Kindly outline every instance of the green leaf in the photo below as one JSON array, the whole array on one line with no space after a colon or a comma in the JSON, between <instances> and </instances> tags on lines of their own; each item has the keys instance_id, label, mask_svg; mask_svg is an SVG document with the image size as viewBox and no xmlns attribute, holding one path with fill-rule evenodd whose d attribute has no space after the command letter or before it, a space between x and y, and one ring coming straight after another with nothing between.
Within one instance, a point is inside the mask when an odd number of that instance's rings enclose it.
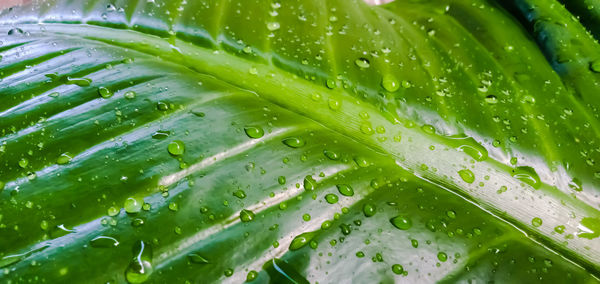
<instances>
[{"instance_id":1,"label":"green leaf","mask_svg":"<svg viewBox=\"0 0 600 284\"><path fill-rule=\"evenodd\" d=\"M582 25L555 1L398 1L381 6L369 6L358 0L266 1L262 0L182 1L88 1L48 0L0 12L0 190L0 265L3 278L13 282L124 282L189 283L253 281L257 283L400 282L520 281L597 282L600 269L598 190L600 183L600 129L597 94L600 78L594 64L600 47Z\"/></svg>"}]
</instances>

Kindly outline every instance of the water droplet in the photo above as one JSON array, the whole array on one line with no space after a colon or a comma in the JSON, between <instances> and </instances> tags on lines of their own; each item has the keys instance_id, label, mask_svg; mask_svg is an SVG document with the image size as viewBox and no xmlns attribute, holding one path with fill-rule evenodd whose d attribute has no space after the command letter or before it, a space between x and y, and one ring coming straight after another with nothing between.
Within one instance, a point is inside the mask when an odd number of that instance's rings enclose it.
<instances>
[{"instance_id":1,"label":"water droplet","mask_svg":"<svg viewBox=\"0 0 600 284\"><path fill-rule=\"evenodd\" d=\"M279 176L278 178L278 182L280 185L284 185L286 182L286 177L284 176Z\"/></svg>"},{"instance_id":2,"label":"water droplet","mask_svg":"<svg viewBox=\"0 0 600 284\"><path fill-rule=\"evenodd\" d=\"M442 262L443 262L447 261L448 257L446 253L444 252L439 252L437 255L438 260Z\"/></svg>"},{"instance_id":3,"label":"water droplet","mask_svg":"<svg viewBox=\"0 0 600 284\"><path fill-rule=\"evenodd\" d=\"M537 217L536 217L532 219L531 224L535 227L540 227L542 224L543 223L541 218Z\"/></svg>"},{"instance_id":4,"label":"water droplet","mask_svg":"<svg viewBox=\"0 0 600 284\"><path fill-rule=\"evenodd\" d=\"M282 260L274 258L274 259L268 261L263 265L263 269L268 273L270 279L269 283L283 283L306 284L311 283L303 277L294 267Z\"/></svg>"},{"instance_id":5,"label":"water droplet","mask_svg":"<svg viewBox=\"0 0 600 284\"><path fill-rule=\"evenodd\" d=\"M159 100L156 104L156 106L157 110L161 111L165 111L169 110L169 105L167 103L160 101Z\"/></svg>"},{"instance_id":6,"label":"water droplet","mask_svg":"<svg viewBox=\"0 0 600 284\"><path fill-rule=\"evenodd\" d=\"M328 194L325 196L325 200L330 204L334 204L337 203L339 199L337 195L333 194Z\"/></svg>"},{"instance_id":7,"label":"water droplet","mask_svg":"<svg viewBox=\"0 0 600 284\"><path fill-rule=\"evenodd\" d=\"M569 182L568 186L573 190L578 191L582 191L582 183L578 178L574 178Z\"/></svg>"},{"instance_id":8,"label":"water droplet","mask_svg":"<svg viewBox=\"0 0 600 284\"><path fill-rule=\"evenodd\" d=\"M13 35L22 34L25 32L21 29L19 28L13 28L8 31L8 35Z\"/></svg>"},{"instance_id":9,"label":"water droplet","mask_svg":"<svg viewBox=\"0 0 600 284\"><path fill-rule=\"evenodd\" d=\"M103 98L109 98L113 96L113 92L108 89L109 88L103 87L99 87L98 90L98 94Z\"/></svg>"},{"instance_id":10,"label":"water droplet","mask_svg":"<svg viewBox=\"0 0 600 284\"><path fill-rule=\"evenodd\" d=\"M136 93L137 92L132 91L128 91L124 93L124 97L127 99L133 99L137 96Z\"/></svg>"},{"instance_id":11,"label":"water droplet","mask_svg":"<svg viewBox=\"0 0 600 284\"><path fill-rule=\"evenodd\" d=\"M183 154L185 150L185 146L183 142L179 140L175 140L171 142L170 142L168 146L168 151L171 155L178 156L182 155Z\"/></svg>"},{"instance_id":12,"label":"water droplet","mask_svg":"<svg viewBox=\"0 0 600 284\"><path fill-rule=\"evenodd\" d=\"M190 262L198 264L208 264L209 262L208 260L201 255L197 253L191 253L187 255L187 257L190 261Z\"/></svg>"},{"instance_id":13,"label":"water droplet","mask_svg":"<svg viewBox=\"0 0 600 284\"><path fill-rule=\"evenodd\" d=\"M118 240L112 237L106 236L98 236L89 241L91 247L98 248L110 248L118 246L120 244Z\"/></svg>"},{"instance_id":14,"label":"water droplet","mask_svg":"<svg viewBox=\"0 0 600 284\"><path fill-rule=\"evenodd\" d=\"M299 249L305 246L317 235L317 231L312 231L314 232L306 232L299 235L294 238L291 243L290 242L289 250L294 251Z\"/></svg>"},{"instance_id":15,"label":"water droplet","mask_svg":"<svg viewBox=\"0 0 600 284\"><path fill-rule=\"evenodd\" d=\"M73 155L71 155L71 154L67 152L62 154L57 158L57 164L62 165L69 163L72 159Z\"/></svg>"},{"instance_id":16,"label":"water droplet","mask_svg":"<svg viewBox=\"0 0 600 284\"><path fill-rule=\"evenodd\" d=\"M392 264L392 270L394 274L400 275L404 273L404 270L402 265L398 264L394 264L393 266Z\"/></svg>"},{"instance_id":17,"label":"water droplet","mask_svg":"<svg viewBox=\"0 0 600 284\"><path fill-rule=\"evenodd\" d=\"M282 143L289 147L294 148L299 148L304 146L306 142L305 141L305 140L299 137L288 137L284 139L283 138Z\"/></svg>"},{"instance_id":18,"label":"water droplet","mask_svg":"<svg viewBox=\"0 0 600 284\"><path fill-rule=\"evenodd\" d=\"M328 79L326 82L326 84L327 88L332 89L333 89L337 86L336 81L332 79Z\"/></svg>"},{"instance_id":19,"label":"water droplet","mask_svg":"<svg viewBox=\"0 0 600 284\"><path fill-rule=\"evenodd\" d=\"M563 234L566 228L564 225L558 225L560 226L556 226L554 229L555 232L561 234Z\"/></svg>"},{"instance_id":20,"label":"water droplet","mask_svg":"<svg viewBox=\"0 0 600 284\"><path fill-rule=\"evenodd\" d=\"M52 98L57 98L60 94L59 92L53 92L47 95Z\"/></svg>"},{"instance_id":21,"label":"water droplet","mask_svg":"<svg viewBox=\"0 0 600 284\"><path fill-rule=\"evenodd\" d=\"M324 150L324 155L331 160L337 160L339 159L339 155L336 152L328 150Z\"/></svg>"},{"instance_id":22,"label":"water droplet","mask_svg":"<svg viewBox=\"0 0 600 284\"><path fill-rule=\"evenodd\" d=\"M485 97L485 102L489 104L494 104L498 103L498 100L496 96L494 95L489 95Z\"/></svg>"},{"instance_id":23,"label":"water droplet","mask_svg":"<svg viewBox=\"0 0 600 284\"><path fill-rule=\"evenodd\" d=\"M585 217L581 220L579 228L584 230L583 231L583 232L578 233L577 236L581 238L592 239L594 239L600 237L600 218Z\"/></svg>"},{"instance_id":24,"label":"water droplet","mask_svg":"<svg viewBox=\"0 0 600 284\"><path fill-rule=\"evenodd\" d=\"M381 83L384 89L389 92L396 92L400 87L400 83L394 76L390 74L385 74L382 79L382 83Z\"/></svg>"},{"instance_id":25,"label":"water droplet","mask_svg":"<svg viewBox=\"0 0 600 284\"><path fill-rule=\"evenodd\" d=\"M474 138L467 136L463 134L458 134L460 135L446 136L444 137L447 142L452 146L470 156L477 161L482 161L488 159L488 152L485 147L478 143Z\"/></svg>"},{"instance_id":26,"label":"water droplet","mask_svg":"<svg viewBox=\"0 0 600 284\"><path fill-rule=\"evenodd\" d=\"M233 196L238 197L236 198L242 199L246 198L247 195L246 194L243 190L239 189L241 190L236 190L238 191L233 192Z\"/></svg>"},{"instance_id":27,"label":"water droplet","mask_svg":"<svg viewBox=\"0 0 600 284\"><path fill-rule=\"evenodd\" d=\"M157 130L157 131L153 133L151 137L154 139L156 139L160 140L168 138L171 133L170 131L164 130Z\"/></svg>"},{"instance_id":28,"label":"water droplet","mask_svg":"<svg viewBox=\"0 0 600 284\"><path fill-rule=\"evenodd\" d=\"M357 166L362 168L367 167L371 164L363 157L359 156L355 156L353 159L357 165Z\"/></svg>"},{"instance_id":29,"label":"water droplet","mask_svg":"<svg viewBox=\"0 0 600 284\"><path fill-rule=\"evenodd\" d=\"M344 184L338 184L336 186L340 194L344 196L352 196L354 195L354 191L352 187L350 185Z\"/></svg>"},{"instance_id":30,"label":"water droplet","mask_svg":"<svg viewBox=\"0 0 600 284\"><path fill-rule=\"evenodd\" d=\"M151 262L152 256L151 247L146 243L142 241L137 241L133 248L133 258L125 272L125 277L128 282L133 284L140 283L147 281L151 274L153 270Z\"/></svg>"},{"instance_id":31,"label":"water droplet","mask_svg":"<svg viewBox=\"0 0 600 284\"><path fill-rule=\"evenodd\" d=\"M264 136L264 130L259 126L246 126L245 125L244 130L247 136L251 138L256 139L260 138Z\"/></svg>"},{"instance_id":32,"label":"water droplet","mask_svg":"<svg viewBox=\"0 0 600 284\"><path fill-rule=\"evenodd\" d=\"M360 68L368 68L370 67L370 63L368 59L364 58L359 58L355 60L355 64Z\"/></svg>"},{"instance_id":33,"label":"water droplet","mask_svg":"<svg viewBox=\"0 0 600 284\"><path fill-rule=\"evenodd\" d=\"M370 203L367 203L363 205L363 214L367 217L371 217L375 215L376 213L376 207L375 205Z\"/></svg>"},{"instance_id":34,"label":"water droplet","mask_svg":"<svg viewBox=\"0 0 600 284\"><path fill-rule=\"evenodd\" d=\"M418 240L414 239L412 239L411 242L411 246L415 248L418 248L419 244Z\"/></svg>"},{"instance_id":35,"label":"water droplet","mask_svg":"<svg viewBox=\"0 0 600 284\"><path fill-rule=\"evenodd\" d=\"M401 230L407 230L411 228L412 226L412 220L405 216L397 216L395 217L390 219L390 221L393 225L395 227Z\"/></svg>"},{"instance_id":36,"label":"water droplet","mask_svg":"<svg viewBox=\"0 0 600 284\"><path fill-rule=\"evenodd\" d=\"M27 158L23 158L19 160L18 165L22 168L27 168L28 164L29 164L29 162Z\"/></svg>"},{"instance_id":37,"label":"water droplet","mask_svg":"<svg viewBox=\"0 0 600 284\"><path fill-rule=\"evenodd\" d=\"M600 60L597 60L590 63L590 70L596 73L600 73Z\"/></svg>"},{"instance_id":38,"label":"water droplet","mask_svg":"<svg viewBox=\"0 0 600 284\"><path fill-rule=\"evenodd\" d=\"M108 208L107 213L109 216L113 217L119 214L120 213L120 209L116 207L112 206L113 207Z\"/></svg>"},{"instance_id":39,"label":"water droplet","mask_svg":"<svg viewBox=\"0 0 600 284\"><path fill-rule=\"evenodd\" d=\"M456 217L456 215L455 211L450 210L446 212L446 215L451 219L455 219Z\"/></svg>"},{"instance_id":40,"label":"water droplet","mask_svg":"<svg viewBox=\"0 0 600 284\"><path fill-rule=\"evenodd\" d=\"M140 212L142 208L143 203L142 201L138 201L137 199L133 197L130 197L126 199L124 203L124 208L127 213L131 214Z\"/></svg>"},{"instance_id":41,"label":"water droplet","mask_svg":"<svg viewBox=\"0 0 600 284\"><path fill-rule=\"evenodd\" d=\"M539 189L541 186L541 181L536 171L532 167L526 166L519 166L512 170L512 176L521 181L531 186L536 189Z\"/></svg>"},{"instance_id":42,"label":"water droplet","mask_svg":"<svg viewBox=\"0 0 600 284\"><path fill-rule=\"evenodd\" d=\"M277 22L270 22L268 23L267 24L267 29L270 31L274 31L279 29L280 28L280 24Z\"/></svg>"},{"instance_id":43,"label":"water droplet","mask_svg":"<svg viewBox=\"0 0 600 284\"><path fill-rule=\"evenodd\" d=\"M240 212L240 220L243 222L249 222L255 219L255 214L251 211L246 209L242 209Z\"/></svg>"},{"instance_id":44,"label":"water droplet","mask_svg":"<svg viewBox=\"0 0 600 284\"><path fill-rule=\"evenodd\" d=\"M308 191L313 191L316 189L317 183L312 176L308 175L304 178L303 185L305 190Z\"/></svg>"},{"instance_id":45,"label":"water droplet","mask_svg":"<svg viewBox=\"0 0 600 284\"><path fill-rule=\"evenodd\" d=\"M231 268L227 268L224 272L224 276L229 277L230 277L234 274L234 270Z\"/></svg>"},{"instance_id":46,"label":"water droplet","mask_svg":"<svg viewBox=\"0 0 600 284\"><path fill-rule=\"evenodd\" d=\"M337 100L333 98L330 98L328 101L328 105L330 109L335 111L340 109L341 105L341 103Z\"/></svg>"},{"instance_id":47,"label":"water droplet","mask_svg":"<svg viewBox=\"0 0 600 284\"><path fill-rule=\"evenodd\" d=\"M475 177L473 172L471 170L467 169L462 169L464 170L459 170L458 173L462 180L467 183L472 183L475 181Z\"/></svg>"},{"instance_id":48,"label":"water droplet","mask_svg":"<svg viewBox=\"0 0 600 284\"><path fill-rule=\"evenodd\" d=\"M250 270L252 271L249 271L246 277L246 282L251 282L255 280L258 276L258 272L254 270Z\"/></svg>"}]
</instances>

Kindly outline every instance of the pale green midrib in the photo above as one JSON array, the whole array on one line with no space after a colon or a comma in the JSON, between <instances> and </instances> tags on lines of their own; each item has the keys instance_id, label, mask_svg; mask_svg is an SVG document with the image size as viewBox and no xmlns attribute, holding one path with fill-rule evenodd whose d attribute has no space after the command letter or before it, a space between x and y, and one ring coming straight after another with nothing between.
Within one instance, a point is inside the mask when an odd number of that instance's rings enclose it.
<instances>
[{"instance_id":1,"label":"pale green midrib","mask_svg":"<svg viewBox=\"0 0 600 284\"><path fill-rule=\"evenodd\" d=\"M176 64L181 64L190 67L200 73L206 72L206 74L219 77L221 80L240 87L253 89L258 86L249 86L249 83L242 79L241 81L236 81L232 79L228 80L222 76L218 76L217 71L228 72L232 69L238 69L231 65L250 66L256 66L256 62L247 62L244 59L222 52L215 54L213 50L196 46L193 46L193 50L207 54L213 54L215 57L210 60L197 61L196 63L201 65L199 69L195 66L186 65L184 62L185 58L180 54L174 52L167 48L167 53L160 48L166 48L160 43L162 39L157 42L157 45L149 49L135 45L121 44L115 41L88 36L87 39L92 40L110 45L135 49L140 52L157 55L163 60L167 60ZM368 139L364 138L360 140L361 135L357 130L353 130L356 135L352 135L353 131L346 124L342 127L337 127L347 131L342 132L331 127L331 121L329 121L329 125L324 127L330 130L347 137L374 150L384 152L393 157L400 158L402 157L398 157L374 143L372 138ZM289 88L289 93L292 93L295 97L299 95L295 89L291 86L286 85L286 82L291 82L291 84L297 84L296 88L312 89L316 92L323 92L323 89L317 87L310 83L306 83L301 79L277 68L277 73L288 81L281 83L284 87ZM573 200L563 193L559 192L553 192L552 196L556 197L561 196L557 199L567 199L576 208L589 212L596 212L596 210L584 203L578 200ZM89 32L91 32L95 29L105 29L100 27L93 27L81 25L80 26L67 31L71 33L54 30L52 32L66 36L71 36L81 38L80 36L76 36L78 29L85 29ZM309 116L309 114L316 114L316 117L325 115L325 113L320 113L318 107L314 108L310 108L310 113L303 113L302 106L298 106L297 109L292 109L293 112L306 117L323 125L319 120ZM266 99L277 105L279 105L289 110L289 108L276 100L281 98L271 96L274 94L269 94L269 87L273 89L281 86L269 85L274 83L263 83L263 87L267 88L264 93L267 97ZM377 118L381 121L390 121L379 114L379 110L374 109L372 106L363 104L362 105L361 109L371 109L376 110ZM493 168L502 168L503 164L493 160L489 160L483 163ZM426 175L426 179L435 184L437 184L434 180L441 178L430 173ZM597 265L595 259L594 261L592 256L586 254L586 260L590 262L591 265ZM47 26L49 31L54 28L58 28L66 24L53 24ZM210 61L219 59L219 58L226 61L219 61L219 64L214 65L202 66L211 63ZM442 138L436 139L438 137L427 137L426 140L433 140L443 144ZM497 204L492 201L494 200L481 200L483 201L493 208ZM261 71L276 69L276 67L270 66L261 67ZM453 191L457 190L461 191L459 184L453 184L451 188ZM576 248L580 252L583 248L575 244L575 248L567 248L567 250ZM185 48L192 48L185 46L191 44L181 41L182 47ZM548 186L544 186L545 193L551 193ZM423 135L416 132L411 132L416 134L424 137ZM205 68L209 68L209 67L215 69L211 71ZM140 35L149 36L140 33L135 33ZM519 184L520 182L514 181L514 184ZM243 78L250 77L247 75L243 76ZM188 64L192 64L194 62L187 62ZM347 97L352 97L346 93ZM410 163L405 162L410 167ZM237 63L232 65L231 62ZM345 100L349 98L341 98ZM502 218L506 221L508 219ZM295 98L300 99L301 97ZM413 164L412 166L417 166Z\"/></svg>"}]
</instances>

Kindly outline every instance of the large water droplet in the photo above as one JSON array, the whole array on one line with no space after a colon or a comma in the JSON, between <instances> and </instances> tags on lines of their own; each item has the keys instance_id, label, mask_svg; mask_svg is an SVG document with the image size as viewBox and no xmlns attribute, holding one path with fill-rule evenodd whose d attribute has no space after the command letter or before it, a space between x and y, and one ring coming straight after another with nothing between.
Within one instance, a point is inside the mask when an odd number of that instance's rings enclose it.
<instances>
[{"instance_id":1,"label":"large water droplet","mask_svg":"<svg viewBox=\"0 0 600 284\"><path fill-rule=\"evenodd\" d=\"M255 219L255 214L251 211L246 209L242 209L240 212L240 220L243 222L249 222Z\"/></svg>"},{"instance_id":2,"label":"large water droplet","mask_svg":"<svg viewBox=\"0 0 600 284\"><path fill-rule=\"evenodd\" d=\"M355 60L355 64L360 68L368 68L370 67L370 63L368 59L364 58L359 58Z\"/></svg>"},{"instance_id":3,"label":"large water droplet","mask_svg":"<svg viewBox=\"0 0 600 284\"><path fill-rule=\"evenodd\" d=\"M405 216L397 216L395 217L390 219L390 221L393 225L395 227L401 230L407 230L411 228L412 227L412 223L411 219Z\"/></svg>"},{"instance_id":4,"label":"large water droplet","mask_svg":"<svg viewBox=\"0 0 600 284\"><path fill-rule=\"evenodd\" d=\"M390 74L385 74L382 79L382 83L381 83L384 89L389 92L396 92L400 87L400 82L394 76Z\"/></svg>"},{"instance_id":5,"label":"large water droplet","mask_svg":"<svg viewBox=\"0 0 600 284\"><path fill-rule=\"evenodd\" d=\"M133 284L140 283L147 281L151 274L153 270L152 264L151 262L152 258L152 254L151 247L146 242L142 241L136 241L133 247L133 257L128 267L125 272L125 277L128 282Z\"/></svg>"},{"instance_id":6,"label":"large water droplet","mask_svg":"<svg viewBox=\"0 0 600 284\"><path fill-rule=\"evenodd\" d=\"M175 156L179 156L183 154L185 150L185 146L183 142L179 140L175 140L171 142L170 142L168 146L168 152L173 155Z\"/></svg>"},{"instance_id":7,"label":"large water droplet","mask_svg":"<svg viewBox=\"0 0 600 284\"><path fill-rule=\"evenodd\" d=\"M512 170L512 176L520 180L538 190L541 186L541 181L538 174L537 173L532 167L526 166L519 166Z\"/></svg>"},{"instance_id":8,"label":"large water droplet","mask_svg":"<svg viewBox=\"0 0 600 284\"><path fill-rule=\"evenodd\" d=\"M462 169L464 170L459 170L458 173L462 180L468 183L473 183L475 180L475 178L474 174L471 170L467 169Z\"/></svg>"},{"instance_id":9,"label":"large water droplet","mask_svg":"<svg viewBox=\"0 0 600 284\"><path fill-rule=\"evenodd\" d=\"M251 138L256 139L260 138L264 136L264 130L259 126L246 126L245 125L244 130L247 136Z\"/></svg>"},{"instance_id":10,"label":"large water droplet","mask_svg":"<svg viewBox=\"0 0 600 284\"><path fill-rule=\"evenodd\" d=\"M336 186L340 194L341 194L344 196L352 196L354 195L354 191L352 187L350 185L346 184L338 184Z\"/></svg>"},{"instance_id":11,"label":"large water droplet","mask_svg":"<svg viewBox=\"0 0 600 284\"><path fill-rule=\"evenodd\" d=\"M305 141L305 140L299 137L288 137L284 139L283 138L282 143L289 147L294 148L299 148L304 146L306 142Z\"/></svg>"},{"instance_id":12,"label":"large water droplet","mask_svg":"<svg viewBox=\"0 0 600 284\"><path fill-rule=\"evenodd\" d=\"M299 235L294 238L290 244L289 249L289 250L294 251L304 247L309 244L310 241L317 235L317 231L312 231L314 232L306 232Z\"/></svg>"}]
</instances>

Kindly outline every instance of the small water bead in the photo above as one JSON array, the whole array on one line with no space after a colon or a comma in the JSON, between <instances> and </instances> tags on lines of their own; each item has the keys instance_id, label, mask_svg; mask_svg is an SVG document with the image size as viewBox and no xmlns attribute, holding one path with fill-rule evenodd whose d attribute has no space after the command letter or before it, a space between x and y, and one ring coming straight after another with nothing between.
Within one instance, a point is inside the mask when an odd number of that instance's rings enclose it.
<instances>
[{"instance_id":1,"label":"small water bead","mask_svg":"<svg viewBox=\"0 0 600 284\"><path fill-rule=\"evenodd\" d=\"M156 103L156 106L157 110L162 111L166 111L170 109L169 104L168 104L164 102L160 101Z\"/></svg>"},{"instance_id":2,"label":"small water bead","mask_svg":"<svg viewBox=\"0 0 600 284\"><path fill-rule=\"evenodd\" d=\"M177 203L175 202L170 202L168 206L169 210L170 210L174 212L178 211L179 208Z\"/></svg>"},{"instance_id":3,"label":"small water bead","mask_svg":"<svg viewBox=\"0 0 600 284\"><path fill-rule=\"evenodd\" d=\"M456 213L454 211L450 210L446 212L446 215L451 219L455 219L456 217Z\"/></svg>"},{"instance_id":4,"label":"small water bead","mask_svg":"<svg viewBox=\"0 0 600 284\"><path fill-rule=\"evenodd\" d=\"M119 214L120 213L120 209L116 207L112 206L113 207L108 208L107 213L109 216L113 217Z\"/></svg>"},{"instance_id":5,"label":"small water bead","mask_svg":"<svg viewBox=\"0 0 600 284\"><path fill-rule=\"evenodd\" d=\"M485 97L485 102L489 104L494 104L498 103L498 100L496 96L494 95L489 95Z\"/></svg>"},{"instance_id":6,"label":"small water bead","mask_svg":"<svg viewBox=\"0 0 600 284\"><path fill-rule=\"evenodd\" d=\"M382 85L385 90L389 92L396 92L400 87L400 82L394 76L390 74L387 74L383 76L381 85Z\"/></svg>"},{"instance_id":7,"label":"small water bead","mask_svg":"<svg viewBox=\"0 0 600 284\"><path fill-rule=\"evenodd\" d=\"M258 272L254 270L250 270L252 271L249 271L246 277L246 282L251 282L255 280L258 276Z\"/></svg>"},{"instance_id":8,"label":"small water bead","mask_svg":"<svg viewBox=\"0 0 600 284\"><path fill-rule=\"evenodd\" d=\"M363 205L363 214L367 217L371 217L375 215L376 213L376 207L375 205L370 203L367 203Z\"/></svg>"},{"instance_id":9,"label":"small water bead","mask_svg":"<svg viewBox=\"0 0 600 284\"><path fill-rule=\"evenodd\" d=\"M414 239L411 239L411 246L415 248L418 248L419 244L418 240Z\"/></svg>"},{"instance_id":10,"label":"small water bead","mask_svg":"<svg viewBox=\"0 0 600 284\"><path fill-rule=\"evenodd\" d=\"M62 165L69 163L72 159L73 155L67 152L62 154L57 158L57 164Z\"/></svg>"},{"instance_id":11,"label":"small water bead","mask_svg":"<svg viewBox=\"0 0 600 284\"><path fill-rule=\"evenodd\" d=\"M341 194L344 196L352 196L354 195L354 191L352 187L350 185L344 184L338 184L336 186L340 194Z\"/></svg>"},{"instance_id":12,"label":"small water bead","mask_svg":"<svg viewBox=\"0 0 600 284\"><path fill-rule=\"evenodd\" d=\"M99 87L98 90L98 94L103 98L109 98L113 96L113 92L108 89L109 88L103 87Z\"/></svg>"},{"instance_id":13,"label":"small water bead","mask_svg":"<svg viewBox=\"0 0 600 284\"><path fill-rule=\"evenodd\" d=\"M291 148L298 148L302 147L306 144L305 140L299 137L287 137L282 140L282 143Z\"/></svg>"},{"instance_id":14,"label":"small water bead","mask_svg":"<svg viewBox=\"0 0 600 284\"><path fill-rule=\"evenodd\" d=\"M561 234L563 234L566 228L564 225L558 225L560 226L556 226L554 229L555 232Z\"/></svg>"},{"instance_id":15,"label":"small water bead","mask_svg":"<svg viewBox=\"0 0 600 284\"><path fill-rule=\"evenodd\" d=\"M310 221L311 219L311 218L310 214L303 214L302 219L305 221Z\"/></svg>"},{"instance_id":16,"label":"small water bead","mask_svg":"<svg viewBox=\"0 0 600 284\"><path fill-rule=\"evenodd\" d=\"M284 185L286 182L286 177L284 176L279 176L277 180L280 185Z\"/></svg>"},{"instance_id":17,"label":"small water bead","mask_svg":"<svg viewBox=\"0 0 600 284\"><path fill-rule=\"evenodd\" d=\"M541 226L543 222L541 218L537 217L536 217L532 219L531 224L535 227L539 227Z\"/></svg>"},{"instance_id":18,"label":"small water bead","mask_svg":"<svg viewBox=\"0 0 600 284\"><path fill-rule=\"evenodd\" d=\"M233 192L233 196L238 197L236 198L242 199L246 198L247 195L246 194L243 190L239 189L241 190L236 190L238 191Z\"/></svg>"},{"instance_id":19,"label":"small water bead","mask_svg":"<svg viewBox=\"0 0 600 284\"><path fill-rule=\"evenodd\" d=\"M462 180L467 183L472 183L475 181L475 177L473 172L471 170L467 169L462 169L464 170L459 170L458 173Z\"/></svg>"},{"instance_id":20,"label":"small water bead","mask_svg":"<svg viewBox=\"0 0 600 284\"><path fill-rule=\"evenodd\" d=\"M409 81L403 80L401 84L402 87L405 88L410 88L412 85Z\"/></svg>"},{"instance_id":21,"label":"small water bead","mask_svg":"<svg viewBox=\"0 0 600 284\"><path fill-rule=\"evenodd\" d=\"M140 212L142 208L143 203L142 201L138 201L137 199L133 197L130 197L126 199L124 203L124 208L127 213L131 214Z\"/></svg>"},{"instance_id":22,"label":"small water bead","mask_svg":"<svg viewBox=\"0 0 600 284\"><path fill-rule=\"evenodd\" d=\"M333 194L328 194L325 196L325 200L330 204L334 204L337 203L339 199L337 195Z\"/></svg>"},{"instance_id":23,"label":"small water bead","mask_svg":"<svg viewBox=\"0 0 600 284\"><path fill-rule=\"evenodd\" d=\"M66 84L72 84L76 85L80 87L86 87L91 85L92 80L87 78L75 78L67 77L67 80ZM103 95L101 94L99 92L99 95Z\"/></svg>"},{"instance_id":24,"label":"small water bead","mask_svg":"<svg viewBox=\"0 0 600 284\"><path fill-rule=\"evenodd\" d=\"M19 160L18 165L22 168L27 168L27 167L29 164L29 162L27 158L23 158Z\"/></svg>"},{"instance_id":25,"label":"small water bead","mask_svg":"<svg viewBox=\"0 0 600 284\"><path fill-rule=\"evenodd\" d=\"M268 23L267 24L267 29L270 31L275 31L279 29L280 29L280 24L277 22L270 22Z\"/></svg>"},{"instance_id":26,"label":"small water bead","mask_svg":"<svg viewBox=\"0 0 600 284\"><path fill-rule=\"evenodd\" d=\"M365 256L364 252L360 251L358 251L355 255L359 258L363 258Z\"/></svg>"},{"instance_id":27,"label":"small water bead","mask_svg":"<svg viewBox=\"0 0 600 284\"><path fill-rule=\"evenodd\" d=\"M328 79L326 82L326 84L327 88L332 89L336 88L337 86L337 85L336 81L332 79Z\"/></svg>"},{"instance_id":28,"label":"small water bead","mask_svg":"<svg viewBox=\"0 0 600 284\"><path fill-rule=\"evenodd\" d=\"M577 178L573 178L569 183L568 185L572 190L577 191L582 191L582 181Z\"/></svg>"},{"instance_id":29,"label":"small water bead","mask_svg":"<svg viewBox=\"0 0 600 284\"><path fill-rule=\"evenodd\" d=\"M179 140L175 140L171 142L170 142L168 146L168 151L171 155L178 156L182 155L183 154L185 150L185 146L183 142Z\"/></svg>"},{"instance_id":30,"label":"small water bead","mask_svg":"<svg viewBox=\"0 0 600 284\"><path fill-rule=\"evenodd\" d=\"M362 69L365 69L370 67L370 61L368 59L364 58L359 58L355 60L355 65Z\"/></svg>"},{"instance_id":31,"label":"small water bead","mask_svg":"<svg viewBox=\"0 0 600 284\"><path fill-rule=\"evenodd\" d=\"M227 268L224 272L224 276L229 277L230 277L234 274L234 270L231 268Z\"/></svg>"},{"instance_id":32,"label":"small water bead","mask_svg":"<svg viewBox=\"0 0 600 284\"><path fill-rule=\"evenodd\" d=\"M127 99L132 99L136 98L137 95L136 92L132 91L128 91L124 93L124 97Z\"/></svg>"},{"instance_id":33,"label":"small water bead","mask_svg":"<svg viewBox=\"0 0 600 284\"><path fill-rule=\"evenodd\" d=\"M446 262L448 258L447 254L444 252L439 252L437 255L438 260L442 262Z\"/></svg>"},{"instance_id":34,"label":"small water bead","mask_svg":"<svg viewBox=\"0 0 600 284\"><path fill-rule=\"evenodd\" d=\"M390 219L390 221L393 225L395 227L401 230L407 230L411 228L412 226L412 220L405 216L397 216L395 217Z\"/></svg>"},{"instance_id":35,"label":"small water bead","mask_svg":"<svg viewBox=\"0 0 600 284\"><path fill-rule=\"evenodd\" d=\"M338 100L331 98L328 101L328 105L330 109L335 111L340 109L341 105L341 104Z\"/></svg>"},{"instance_id":36,"label":"small water bead","mask_svg":"<svg viewBox=\"0 0 600 284\"><path fill-rule=\"evenodd\" d=\"M246 209L242 209L240 212L240 220L243 222L249 222L254 220L255 216L255 214L251 211Z\"/></svg>"},{"instance_id":37,"label":"small water bead","mask_svg":"<svg viewBox=\"0 0 600 284\"><path fill-rule=\"evenodd\" d=\"M260 138L264 136L264 130L259 126L247 126L243 128L247 136L251 138L256 139Z\"/></svg>"},{"instance_id":38,"label":"small water bead","mask_svg":"<svg viewBox=\"0 0 600 284\"><path fill-rule=\"evenodd\" d=\"M392 270L394 274L400 275L404 273L404 270L402 265L398 264L394 264L393 266L392 264Z\"/></svg>"}]
</instances>

